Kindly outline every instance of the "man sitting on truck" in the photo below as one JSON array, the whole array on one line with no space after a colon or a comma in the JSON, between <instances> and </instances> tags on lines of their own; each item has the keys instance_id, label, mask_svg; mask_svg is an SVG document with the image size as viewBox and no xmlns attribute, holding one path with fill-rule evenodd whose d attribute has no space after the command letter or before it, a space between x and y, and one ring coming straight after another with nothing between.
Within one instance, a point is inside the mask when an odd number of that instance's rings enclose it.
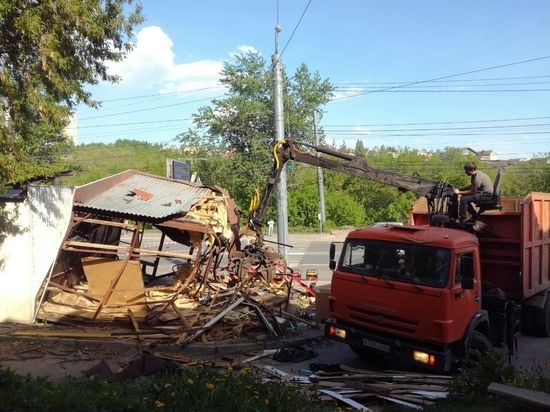
<instances>
[{"instance_id":1,"label":"man sitting on truck","mask_svg":"<svg viewBox=\"0 0 550 412\"><path fill-rule=\"evenodd\" d=\"M477 219L477 212L473 205L480 200L482 194L492 194L493 190L493 184L488 175L481 171L478 171L476 164L472 162L465 163L464 169L465 173L471 178L471 184L460 189L455 189L455 194L460 195L461 196L459 206L459 221L462 223L466 222L475 223ZM468 212L471 217L467 220Z\"/></svg>"}]
</instances>

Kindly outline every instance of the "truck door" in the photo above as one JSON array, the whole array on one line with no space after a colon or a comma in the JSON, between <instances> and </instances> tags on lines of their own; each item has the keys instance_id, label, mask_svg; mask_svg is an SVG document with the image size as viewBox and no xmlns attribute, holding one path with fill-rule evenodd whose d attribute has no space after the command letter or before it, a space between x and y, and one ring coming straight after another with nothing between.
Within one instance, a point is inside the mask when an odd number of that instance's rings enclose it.
<instances>
[{"instance_id":1,"label":"truck door","mask_svg":"<svg viewBox=\"0 0 550 412\"><path fill-rule=\"evenodd\" d=\"M481 296L480 285L474 273L474 268L477 267L475 260L475 256L473 252L469 252L456 255L455 270L453 283L451 288L452 294L452 316L454 321L461 326L461 331L465 328L471 318L481 307ZM470 290L466 290L462 288L461 283L463 277L472 277L474 280L474 287Z\"/></svg>"}]
</instances>

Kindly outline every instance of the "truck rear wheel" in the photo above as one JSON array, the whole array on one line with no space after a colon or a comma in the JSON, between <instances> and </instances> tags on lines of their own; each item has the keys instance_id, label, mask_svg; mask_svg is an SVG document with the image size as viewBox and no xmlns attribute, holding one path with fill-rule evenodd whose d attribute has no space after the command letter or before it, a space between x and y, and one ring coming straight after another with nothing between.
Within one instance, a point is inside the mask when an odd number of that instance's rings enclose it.
<instances>
[{"instance_id":1,"label":"truck rear wheel","mask_svg":"<svg viewBox=\"0 0 550 412\"><path fill-rule=\"evenodd\" d=\"M534 308L535 334L540 337L550 337L550 295L547 295L545 304L543 308Z\"/></svg>"}]
</instances>

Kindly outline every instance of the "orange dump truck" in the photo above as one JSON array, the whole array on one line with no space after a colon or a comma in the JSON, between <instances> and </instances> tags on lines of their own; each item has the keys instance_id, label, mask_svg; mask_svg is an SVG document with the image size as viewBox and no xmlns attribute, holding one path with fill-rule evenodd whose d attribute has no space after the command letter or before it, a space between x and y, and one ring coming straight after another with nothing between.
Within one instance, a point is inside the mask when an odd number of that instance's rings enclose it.
<instances>
[{"instance_id":1,"label":"orange dump truck","mask_svg":"<svg viewBox=\"0 0 550 412\"><path fill-rule=\"evenodd\" d=\"M448 371L467 363L470 359L494 346L508 348L509 354L513 353L519 331L546 337L550 335L550 193L531 193L524 198L501 198L501 209L488 211L480 215L475 226L465 230L430 225L425 198L412 206L409 226L395 226L359 229L349 233L338 258L335 243L330 248L330 266L333 271L329 304L331 317L325 324L325 336L346 343L361 357L386 356L436 371Z\"/></svg>"}]
</instances>

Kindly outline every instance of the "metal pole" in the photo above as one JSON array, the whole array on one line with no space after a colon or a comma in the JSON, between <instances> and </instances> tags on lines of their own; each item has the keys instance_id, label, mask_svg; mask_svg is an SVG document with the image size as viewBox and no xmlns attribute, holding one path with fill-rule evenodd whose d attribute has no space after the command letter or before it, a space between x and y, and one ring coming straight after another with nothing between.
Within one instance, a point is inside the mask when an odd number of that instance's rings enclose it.
<instances>
[{"instance_id":1,"label":"metal pole","mask_svg":"<svg viewBox=\"0 0 550 412\"><path fill-rule=\"evenodd\" d=\"M320 232L323 233L323 226L325 222L325 206L324 191L323 172L321 167L317 167L318 192L319 206L319 214L320 228ZM317 127L317 113L318 112L314 111L313 116L313 123L315 142L316 146L319 146L319 139ZM320 153L318 151L315 156L320 157Z\"/></svg>"},{"instance_id":2,"label":"metal pole","mask_svg":"<svg viewBox=\"0 0 550 412\"><path fill-rule=\"evenodd\" d=\"M287 175L286 170L283 166L279 180L276 184L277 212L277 231L278 251L285 259L288 263L289 256L287 244L288 244L288 219L287 196ZM273 69L274 103L274 112L275 140L280 141L284 140L284 127L283 104L282 71L280 57L276 49L272 57ZM276 31L277 33L281 30L277 25Z\"/></svg>"}]
</instances>

